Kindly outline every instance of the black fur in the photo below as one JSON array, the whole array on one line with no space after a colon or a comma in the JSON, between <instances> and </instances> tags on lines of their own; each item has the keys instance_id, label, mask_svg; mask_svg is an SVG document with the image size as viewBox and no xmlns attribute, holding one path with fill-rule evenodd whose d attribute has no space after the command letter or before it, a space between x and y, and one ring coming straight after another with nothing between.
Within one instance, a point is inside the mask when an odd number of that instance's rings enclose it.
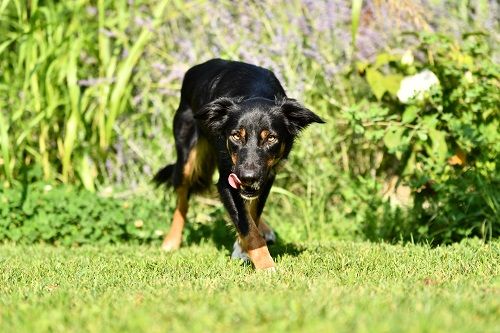
<instances>
[{"instance_id":1,"label":"black fur","mask_svg":"<svg viewBox=\"0 0 500 333\"><path fill-rule=\"evenodd\" d=\"M239 233L244 236L248 233L248 215L245 211L245 199L257 200L257 215L261 215L266 200L275 177L276 168L281 160L286 159L299 132L313 122L323 123L322 119L293 99L287 98L284 90L273 73L263 68L240 62L214 59L188 69L183 81L179 107L174 118L174 132L177 154L177 162L160 170L153 179L158 183L168 183L176 187L187 186L190 193L203 190L210 184L213 170L217 167L220 175L217 186L221 199L230 215ZM199 172L184 180L183 171L190 153L193 149L197 149L197 161L202 167L198 168ZM228 175L234 173L242 180L241 188L237 189L231 187L228 182Z\"/></svg>"}]
</instances>

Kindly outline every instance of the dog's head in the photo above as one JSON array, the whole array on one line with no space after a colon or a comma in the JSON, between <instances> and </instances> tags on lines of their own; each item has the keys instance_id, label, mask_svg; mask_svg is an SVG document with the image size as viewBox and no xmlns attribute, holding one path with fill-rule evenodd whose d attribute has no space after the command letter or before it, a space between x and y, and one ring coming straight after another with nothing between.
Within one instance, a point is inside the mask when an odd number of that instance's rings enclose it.
<instances>
[{"instance_id":1,"label":"dog's head","mask_svg":"<svg viewBox=\"0 0 500 333\"><path fill-rule=\"evenodd\" d=\"M229 184L233 187L239 189L242 197L246 199L253 199L257 197L263 184L278 163L288 156L294 141L299 132L313 122L324 123L322 119L293 99L273 100L258 98L247 99L222 97L204 106L195 116L209 133L214 134L223 142L232 166L231 173L227 175Z\"/></svg>"}]
</instances>

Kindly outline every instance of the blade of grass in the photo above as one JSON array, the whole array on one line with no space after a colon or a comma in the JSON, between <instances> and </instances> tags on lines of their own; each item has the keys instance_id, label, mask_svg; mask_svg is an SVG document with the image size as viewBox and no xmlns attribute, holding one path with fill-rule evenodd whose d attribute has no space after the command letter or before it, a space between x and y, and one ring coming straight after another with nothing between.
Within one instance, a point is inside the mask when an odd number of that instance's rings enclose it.
<instances>
[{"instance_id":1,"label":"blade of grass","mask_svg":"<svg viewBox=\"0 0 500 333\"><path fill-rule=\"evenodd\" d=\"M356 49L356 39L359 26L360 19L363 0L352 0L351 21L351 26L352 48L352 56L354 56Z\"/></svg>"},{"instance_id":2,"label":"blade of grass","mask_svg":"<svg viewBox=\"0 0 500 333\"><path fill-rule=\"evenodd\" d=\"M8 180L11 181L12 179L12 171L10 167L11 163L10 162L10 145L8 133L9 125L3 115L4 111L4 106L0 104L0 144L2 153L3 165L4 170Z\"/></svg>"},{"instance_id":3,"label":"blade of grass","mask_svg":"<svg viewBox=\"0 0 500 333\"><path fill-rule=\"evenodd\" d=\"M65 128L62 162L62 182L68 182L70 173L72 171L71 158L76 140L81 110L79 101L80 97L80 89L77 82L77 61L80 51L79 39L72 43L71 51L68 55L68 62L66 76L71 106L69 118L67 120Z\"/></svg>"},{"instance_id":4,"label":"blade of grass","mask_svg":"<svg viewBox=\"0 0 500 333\"><path fill-rule=\"evenodd\" d=\"M124 100L125 95L132 71L143 52L146 45L154 34L149 27L144 27L135 43L132 47L126 60L119 66L115 84L112 91L109 104L109 114L106 123L106 135L104 143L105 148L109 147L112 139L114 125L121 108L125 101ZM153 27L157 27L163 18L166 7L169 2L168 0L164 0L157 5L154 11L155 15L153 21Z\"/></svg>"}]
</instances>

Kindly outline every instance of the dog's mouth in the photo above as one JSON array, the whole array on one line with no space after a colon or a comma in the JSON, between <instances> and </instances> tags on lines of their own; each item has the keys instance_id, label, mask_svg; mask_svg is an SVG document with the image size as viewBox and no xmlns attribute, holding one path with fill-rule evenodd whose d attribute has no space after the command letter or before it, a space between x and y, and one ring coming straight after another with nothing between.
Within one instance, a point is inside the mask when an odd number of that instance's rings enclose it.
<instances>
[{"instance_id":1,"label":"dog's mouth","mask_svg":"<svg viewBox=\"0 0 500 333\"><path fill-rule=\"evenodd\" d=\"M240 192L241 197L245 199L246 200L253 200L257 198L258 197L259 189L254 186L248 186L243 184L236 174L232 173L228 176L228 181L231 187L235 188L233 189L238 189Z\"/></svg>"},{"instance_id":2,"label":"dog's mouth","mask_svg":"<svg viewBox=\"0 0 500 333\"><path fill-rule=\"evenodd\" d=\"M240 196L245 199L248 200L253 200L257 198L258 198L258 191L248 187L242 186L240 188Z\"/></svg>"}]
</instances>

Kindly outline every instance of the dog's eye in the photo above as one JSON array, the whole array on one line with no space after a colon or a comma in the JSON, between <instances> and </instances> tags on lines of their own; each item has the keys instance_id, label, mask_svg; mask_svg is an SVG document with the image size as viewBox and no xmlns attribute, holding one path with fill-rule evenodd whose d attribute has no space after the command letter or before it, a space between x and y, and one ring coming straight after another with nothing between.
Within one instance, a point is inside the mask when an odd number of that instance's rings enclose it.
<instances>
[{"instance_id":1,"label":"dog's eye","mask_svg":"<svg viewBox=\"0 0 500 333\"><path fill-rule=\"evenodd\" d=\"M276 142L278 140L277 136L271 134L270 136L269 134L266 140L267 142L271 144Z\"/></svg>"}]
</instances>

